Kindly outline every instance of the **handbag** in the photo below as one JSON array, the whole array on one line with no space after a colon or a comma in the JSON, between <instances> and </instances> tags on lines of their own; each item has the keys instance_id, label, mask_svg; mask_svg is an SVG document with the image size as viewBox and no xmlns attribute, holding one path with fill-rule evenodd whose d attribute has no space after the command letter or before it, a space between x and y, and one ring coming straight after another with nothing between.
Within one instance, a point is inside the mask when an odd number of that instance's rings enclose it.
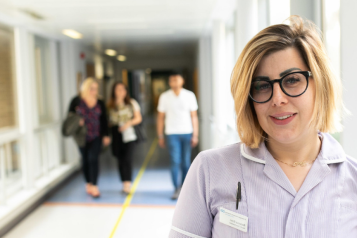
<instances>
[{"instance_id":1,"label":"handbag","mask_svg":"<svg viewBox=\"0 0 357 238\"><path fill-rule=\"evenodd\" d=\"M146 131L145 133L143 126L142 128L142 123L139 124L134 126L134 128L137 138L137 143L139 143L146 142L147 138Z\"/></svg>"},{"instance_id":2,"label":"handbag","mask_svg":"<svg viewBox=\"0 0 357 238\"><path fill-rule=\"evenodd\" d=\"M136 141L137 143L141 143L146 142L147 138L146 132L145 131L143 127L143 122L140 123L140 124L133 126L135 131L136 137L137 135L137 139ZM131 108L134 116L134 109L132 104L131 103Z\"/></svg>"}]
</instances>

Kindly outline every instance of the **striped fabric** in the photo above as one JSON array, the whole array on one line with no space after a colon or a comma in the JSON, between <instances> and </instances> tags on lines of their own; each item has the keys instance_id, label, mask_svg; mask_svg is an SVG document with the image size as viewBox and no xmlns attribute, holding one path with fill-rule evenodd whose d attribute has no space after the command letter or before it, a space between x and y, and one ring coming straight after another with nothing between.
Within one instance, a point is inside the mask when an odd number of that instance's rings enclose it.
<instances>
[{"instance_id":1,"label":"striped fabric","mask_svg":"<svg viewBox=\"0 0 357 238\"><path fill-rule=\"evenodd\" d=\"M345 154L342 148L334 138L328 134L321 133L320 135L323 139L321 151L313 165L302 186L297 193L285 174L276 161L267 150L264 143L257 149L251 149L240 143L218 149L210 150L200 153L193 163L187 176L178 201L173 220L169 238L210 238L241 238L245 237L270 238L357 238L357 161ZM220 222L219 207L224 208L248 217L248 231L244 232L231 227ZM236 209L236 194L238 181L242 184L242 197L237 211Z\"/></svg>"}]
</instances>

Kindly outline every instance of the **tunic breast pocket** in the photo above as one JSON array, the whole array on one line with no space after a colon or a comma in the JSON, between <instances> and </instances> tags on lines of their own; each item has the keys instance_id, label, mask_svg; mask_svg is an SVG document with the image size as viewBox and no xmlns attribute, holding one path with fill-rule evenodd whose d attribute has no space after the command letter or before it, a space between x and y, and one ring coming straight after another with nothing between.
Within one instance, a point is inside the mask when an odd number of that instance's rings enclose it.
<instances>
[{"instance_id":1,"label":"tunic breast pocket","mask_svg":"<svg viewBox=\"0 0 357 238\"><path fill-rule=\"evenodd\" d=\"M338 237L344 237L349 238L349 237L353 238L357 237L357 205L352 203L342 203L341 206L340 210L339 225L339 231L340 233Z\"/></svg>"},{"instance_id":2,"label":"tunic breast pocket","mask_svg":"<svg viewBox=\"0 0 357 238\"><path fill-rule=\"evenodd\" d=\"M213 221L212 234L212 238L245 238L249 237L249 217L247 223L247 232L244 231L245 219L244 217L248 217L247 204L242 200L239 204L238 210L236 210L236 202L227 203L217 207L218 211ZM232 223L232 226L227 224Z\"/></svg>"}]
</instances>

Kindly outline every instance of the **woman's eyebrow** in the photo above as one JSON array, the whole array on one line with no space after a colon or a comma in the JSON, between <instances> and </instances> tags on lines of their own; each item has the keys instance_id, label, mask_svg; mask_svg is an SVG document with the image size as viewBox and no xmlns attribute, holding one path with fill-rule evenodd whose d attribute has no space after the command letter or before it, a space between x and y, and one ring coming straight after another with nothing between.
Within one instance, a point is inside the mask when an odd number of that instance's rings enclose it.
<instances>
[{"instance_id":1,"label":"woman's eyebrow","mask_svg":"<svg viewBox=\"0 0 357 238\"><path fill-rule=\"evenodd\" d=\"M252 78L254 79L252 80L264 79L266 79L270 80L269 77L265 76L257 76Z\"/></svg>"},{"instance_id":2,"label":"woman's eyebrow","mask_svg":"<svg viewBox=\"0 0 357 238\"><path fill-rule=\"evenodd\" d=\"M293 67L295 68L292 68L285 70L278 75L281 77L282 77L287 74L295 70L303 71L299 68ZM265 76L257 76L253 78L253 80L258 79L269 79L269 77Z\"/></svg>"},{"instance_id":3,"label":"woman's eyebrow","mask_svg":"<svg viewBox=\"0 0 357 238\"><path fill-rule=\"evenodd\" d=\"M301 69L299 68L292 68L288 69L280 73L279 76L282 77L286 74L287 74L295 70L300 70L301 72Z\"/></svg>"}]
</instances>

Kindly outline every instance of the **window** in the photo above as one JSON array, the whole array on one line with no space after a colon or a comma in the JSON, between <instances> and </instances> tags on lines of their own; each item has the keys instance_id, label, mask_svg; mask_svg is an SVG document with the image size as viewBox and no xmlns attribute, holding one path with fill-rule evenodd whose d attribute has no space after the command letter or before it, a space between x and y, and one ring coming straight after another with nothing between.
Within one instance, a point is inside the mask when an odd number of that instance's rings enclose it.
<instances>
[{"instance_id":1,"label":"window","mask_svg":"<svg viewBox=\"0 0 357 238\"><path fill-rule=\"evenodd\" d=\"M41 125L49 123L53 121L53 117L51 107L52 103L51 90L52 87L50 77L50 59L49 40L36 36L35 37L35 49L34 53L35 59L35 74L36 78L37 98L38 118L40 126Z\"/></svg>"},{"instance_id":2,"label":"window","mask_svg":"<svg viewBox=\"0 0 357 238\"><path fill-rule=\"evenodd\" d=\"M18 141L14 141L0 145L0 182L1 186L0 187L5 189L1 189L2 191L1 197L6 197L10 196L22 188L21 177L22 176L21 169L20 147ZM1 200L5 198L0 199Z\"/></svg>"},{"instance_id":3,"label":"window","mask_svg":"<svg viewBox=\"0 0 357 238\"><path fill-rule=\"evenodd\" d=\"M15 71L15 57L14 34L12 29L4 26L0 26L0 132L0 136L1 140L0 145L0 202L4 201L6 197L8 197L22 188L21 173L21 162L19 146L17 139L19 137L17 125L18 125L17 118L16 82Z\"/></svg>"},{"instance_id":4,"label":"window","mask_svg":"<svg viewBox=\"0 0 357 238\"><path fill-rule=\"evenodd\" d=\"M8 143L3 146L4 152L5 168L6 186L9 188L13 185L18 182L21 182L21 170L20 151L20 147L18 142L17 141L13 141L9 143ZM11 193L15 191L10 192Z\"/></svg>"},{"instance_id":5,"label":"window","mask_svg":"<svg viewBox=\"0 0 357 238\"><path fill-rule=\"evenodd\" d=\"M7 128L15 127L17 123L16 120L16 104L15 97L14 62L14 36L12 31L5 28L0 28L0 129Z\"/></svg>"},{"instance_id":6,"label":"window","mask_svg":"<svg viewBox=\"0 0 357 238\"><path fill-rule=\"evenodd\" d=\"M34 65L36 92L36 102L38 119L34 129L34 150L35 156L33 172L36 179L38 179L47 174L53 169L60 165L61 161L60 142L60 126L58 101L58 87L55 79L58 78L58 73L55 66L56 62L53 56L58 54L56 47L56 42L50 40L39 36L34 36Z\"/></svg>"}]
</instances>

